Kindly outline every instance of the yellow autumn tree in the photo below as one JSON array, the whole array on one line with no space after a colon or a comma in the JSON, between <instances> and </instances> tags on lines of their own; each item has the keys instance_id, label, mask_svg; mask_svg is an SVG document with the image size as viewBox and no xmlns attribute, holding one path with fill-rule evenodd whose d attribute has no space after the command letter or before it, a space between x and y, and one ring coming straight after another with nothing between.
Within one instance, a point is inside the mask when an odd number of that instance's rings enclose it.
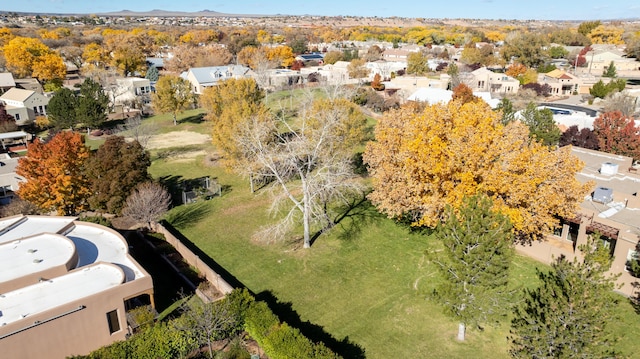
<instances>
[{"instance_id":1,"label":"yellow autumn tree","mask_svg":"<svg viewBox=\"0 0 640 359\"><path fill-rule=\"evenodd\" d=\"M0 28L0 47L1 47L5 46L8 42L14 38L15 38L15 36L11 31L9 28L3 27L4 28Z\"/></svg>"},{"instance_id":2,"label":"yellow autumn tree","mask_svg":"<svg viewBox=\"0 0 640 359\"><path fill-rule=\"evenodd\" d=\"M104 67L105 63L108 59L108 55L102 46L95 43L89 43L84 47L82 57L85 62L90 66L100 68Z\"/></svg>"},{"instance_id":3,"label":"yellow autumn tree","mask_svg":"<svg viewBox=\"0 0 640 359\"><path fill-rule=\"evenodd\" d=\"M270 48L267 51L267 56L268 60L276 63L282 67L289 67L294 63L295 59L292 49L288 46L284 45Z\"/></svg>"},{"instance_id":4,"label":"yellow autumn tree","mask_svg":"<svg viewBox=\"0 0 640 359\"><path fill-rule=\"evenodd\" d=\"M259 88L255 80L248 78L241 79L228 79L221 82L216 86L206 88L200 98L200 103L207 111L206 119L213 123L212 142L224 156L223 163L229 169L236 165L239 159L243 157L235 140L239 130L240 124L254 116L260 117L267 112L263 102L264 94Z\"/></svg>"},{"instance_id":5,"label":"yellow autumn tree","mask_svg":"<svg viewBox=\"0 0 640 359\"><path fill-rule=\"evenodd\" d=\"M610 26L599 25L590 32L587 36L593 44L608 44L621 45L625 43L623 39L624 29Z\"/></svg>"},{"instance_id":6,"label":"yellow autumn tree","mask_svg":"<svg viewBox=\"0 0 640 359\"><path fill-rule=\"evenodd\" d=\"M31 76L43 81L48 81L56 79L63 79L66 73L66 67L60 55L48 47L39 40L34 38L19 37L15 37L8 42L2 49L5 57L7 67L15 75L21 77Z\"/></svg>"},{"instance_id":7,"label":"yellow autumn tree","mask_svg":"<svg viewBox=\"0 0 640 359\"><path fill-rule=\"evenodd\" d=\"M537 239L557 225L557 216L573 217L578 204L590 189L591 184L582 185L574 177L584 164L572 156L568 147L554 150L529 139L527 127L519 123L511 123L505 127L501 124L499 115L481 101L467 102L453 101L445 105L431 105L420 111L408 106L387 113L377 124L374 142L369 143L363 156L373 180L374 189L369 197L373 204L390 217L410 222L414 226L434 227L441 221L446 206L451 205L454 210L460 208L465 197L481 194L489 196L497 209L510 218L516 235L523 240Z\"/></svg>"}]
</instances>

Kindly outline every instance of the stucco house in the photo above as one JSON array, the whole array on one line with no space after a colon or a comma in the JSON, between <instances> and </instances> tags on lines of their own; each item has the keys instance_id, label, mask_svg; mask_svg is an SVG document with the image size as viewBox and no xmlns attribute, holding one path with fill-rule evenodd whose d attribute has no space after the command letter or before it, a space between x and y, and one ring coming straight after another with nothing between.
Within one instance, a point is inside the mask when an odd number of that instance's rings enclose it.
<instances>
[{"instance_id":1,"label":"stucco house","mask_svg":"<svg viewBox=\"0 0 640 359\"><path fill-rule=\"evenodd\" d=\"M14 87L10 89L0 96L0 101L4 102L7 113L14 117L18 126L23 126L28 125L34 122L37 116L47 116L47 106L49 102L49 98L37 92L30 90L19 89Z\"/></svg>"},{"instance_id":2,"label":"stucco house","mask_svg":"<svg viewBox=\"0 0 640 359\"><path fill-rule=\"evenodd\" d=\"M503 73L496 73L487 69L486 67L482 67L471 72L472 78L469 85L473 91L503 94L514 94L518 91L520 84L518 80Z\"/></svg>"},{"instance_id":3,"label":"stucco house","mask_svg":"<svg viewBox=\"0 0 640 359\"><path fill-rule=\"evenodd\" d=\"M537 241L528 245L517 245L518 251L548 264L562 255L571 260L576 257L581 258L579 246L586 243L589 235L598 232L613 258L611 273L618 274L617 284L621 286L618 290L622 293L630 296L636 294L635 283L640 281L630 273L627 264L630 259L637 255L636 246L640 238L640 218L637 214L640 209L640 199L638 192L640 181L640 167L631 158L577 147L573 147L571 153L585 163L585 167L575 176L580 182L595 181L595 187L592 193L585 198L574 218L560 218L558 231L546 237L546 241Z\"/></svg>"},{"instance_id":4,"label":"stucco house","mask_svg":"<svg viewBox=\"0 0 640 359\"><path fill-rule=\"evenodd\" d=\"M546 73L542 73L538 75L538 83L542 85L549 85L551 95L570 95L577 92L582 84L582 80L574 75L562 70L556 69Z\"/></svg>"},{"instance_id":5,"label":"stucco house","mask_svg":"<svg viewBox=\"0 0 640 359\"><path fill-rule=\"evenodd\" d=\"M105 91L109 97L113 105L120 106L126 106L143 109L150 104L150 97L152 89L150 80L145 78L131 77L116 79L115 86L112 86Z\"/></svg>"},{"instance_id":6,"label":"stucco house","mask_svg":"<svg viewBox=\"0 0 640 359\"><path fill-rule=\"evenodd\" d=\"M125 312L141 303L153 306L153 287L152 278L128 253L129 247L126 241L118 232L100 225L78 221L75 217L19 216L0 218L0 351L5 358L64 358L75 355L84 355L103 346L125 339L131 333Z\"/></svg>"},{"instance_id":7,"label":"stucco house","mask_svg":"<svg viewBox=\"0 0 640 359\"><path fill-rule=\"evenodd\" d=\"M205 88L215 86L220 81L232 78L238 79L239 78L245 78L250 76L251 69L245 66L239 65L229 65L227 66L219 66L207 67L191 68L185 73L181 74L181 77L185 79L191 83L192 92L196 94L202 94Z\"/></svg>"},{"instance_id":8,"label":"stucco house","mask_svg":"<svg viewBox=\"0 0 640 359\"><path fill-rule=\"evenodd\" d=\"M612 48L607 48L597 49L597 48L586 53L585 58L587 62L587 66L589 73L596 75L600 74L613 62L618 72L623 71L635 71L640 70L640 63L634 58L627 58L623 50Z\"/></svg>"}]
</instances>

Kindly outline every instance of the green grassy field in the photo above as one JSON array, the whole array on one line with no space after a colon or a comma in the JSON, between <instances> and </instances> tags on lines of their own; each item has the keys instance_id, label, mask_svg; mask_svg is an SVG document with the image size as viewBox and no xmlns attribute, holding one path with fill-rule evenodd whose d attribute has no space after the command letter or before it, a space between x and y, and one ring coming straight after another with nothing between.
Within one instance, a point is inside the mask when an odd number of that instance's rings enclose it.
<instances>
[{"instance_id":1,"label":"green grassy field","mask_svg":"<svg viewBox=\"0 0 640 359\"><path fill-rule=\"evenodd\" d=\"M269 300L283 319L300 328L313 339L322 339L347 357L356 357L363 349L367 358L400 358L421 357L446 358L507 358L508 319L482 330L469 329L466 342L456 342L457 322L442 314L441 308L427 298L439 278L425 255L426 251L437 249L439 245L428 236L412 232L383 217L365 203L330 232L319 237L310 250L301 249L298 233L278 243L263 243L253 235L261 226L274 220L268 213L269 197L266 193L250 193L248 181L231 174L216 166L206 166L202 156L189 161L166 158L155 160L150 170L154 177L174 182L209 175L224 186L223 196L175 208L166 215L167 221L203 251L205 255L232 275L231 281L241 283L261 298ZM620 320L612 325L620 339L619 349L630 356L637 346L635 342L640 332L640 319L628 302L623 300ZM527 258L517 257L513 265L512 282L513 287L530 287L536 284L535 268L544 266Z\"/></svg>"}]
</instances>

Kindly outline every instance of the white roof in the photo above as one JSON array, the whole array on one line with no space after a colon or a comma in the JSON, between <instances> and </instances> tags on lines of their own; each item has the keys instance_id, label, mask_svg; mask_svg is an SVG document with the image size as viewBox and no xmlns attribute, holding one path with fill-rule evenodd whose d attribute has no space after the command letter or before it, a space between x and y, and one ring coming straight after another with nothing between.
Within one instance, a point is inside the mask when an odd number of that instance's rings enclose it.
<instances>
[{"instance_id":1,"label":"white roof","mask_svg":"<svg viewBox=\"0 0 640 359\"><path fill-rule=\"evenodd\" d=\"M0 140L7 139L15 139L19 138L28 137L28 134L24 131L12 131L14 132L10 132L0 133Z\"/></svg>"},{"instance_id":2,"label":"white roof","mask_svg":"<svg viewBox=\"0 0 640 359\"><path fill-rule=\"evenodd\" d=\"M123 271L115 265L104 263L100 263L74 271L62 276L50 279L0 295L0 326L5 325L59 306L70 302L78 298L82 298L96 294L121 284L124 278Z\"/></svg>"},{"instance_id":3,"label":"white roof","mask_svg":"<svg viewBox=\"0 0 640 359\"><path fill-rule=\"evenodd\" d=\"M0 283L28 275L44 271L50 268L65 265L72 259L76 249L72 242L64 236L54 234L44 233L33 237L22 240L18 240L0 245Z\"/></svg>"},{"instance_id":4,"label":"white roof","mask_svg":"<svg viewBox=\"0 0 640 359\"><path fill-rule=\"evenodd\" d=\"M3 94L0 97L0 99L2 99L6 101L14 101L23 102L25 101L36 92L34 91L16 88L15 87L8 90Z\"/></svg>"},{"instance_id":5,"label":"white roof","mask_svg":"<svg viewBox=\"0 0 640 359\"><path fill-rule=\"evenodd\" d=\"M0 284L5 282L66 265L70 272L53 278L47 278L42 282L0 294L0 326L49 309L95 294L113 287L145 276L145 272L128 254L128 246L125 240L116 232L106 227L89 223L76 221L75 217L15 216L0 219Z\"/></svg>"},{"instance_id":6,"label":"white roof","mask_svg":"<svg viewBox=\"0 0 640 359\"><path fill-rule=\"evenodd\" d=\"M425 102L430 104L443 103L448 103L452 99L453 91L436 88L429 88L421 87L406 99L410 101ZM487 103L494 109L499 103L499 99L492 99L490 93L486 92L473 92L473 96L474 95L482 99Z\"/></svg>"},{"instance_id":7,"label":"white roof","mask_svg":"<svg viewBox=\"0 0 640 359\"><path fill-rule=\"evenodd\" d=\"M15 87L15 82L12 74L8 72L4 72L6 73L0 73L0 87Z\"/></svg>"}]
</instances>

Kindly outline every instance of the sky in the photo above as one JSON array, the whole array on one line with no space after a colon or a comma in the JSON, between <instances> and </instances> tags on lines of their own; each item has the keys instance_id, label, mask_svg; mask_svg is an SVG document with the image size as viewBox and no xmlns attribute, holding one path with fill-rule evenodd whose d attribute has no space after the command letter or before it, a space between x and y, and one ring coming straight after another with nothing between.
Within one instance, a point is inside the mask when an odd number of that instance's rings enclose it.
<instances>
[{"instance_id":1,"label":"sky","mask_svg":"<svg viewBox=\"0 0 640 359\"><path fill-rule=\"evenodd\" d=\"M191 12L203 10L207 10L230 14L248 14L269 15L282 14L291 15L360 16L432 18L446 18L544 20L598 20L640 18L640 1L634 0L461 0L454 1L438 0L388 0L384 1L346 0L324 0L320 1L288 0L261 1L257 0L235 0L231 1L217 0L106 0L39 0L19 1L1 0L0 11L75 14L92 14L125 10L138 11L149 11L154 9Z\"/></svg>"}]
</instances>

